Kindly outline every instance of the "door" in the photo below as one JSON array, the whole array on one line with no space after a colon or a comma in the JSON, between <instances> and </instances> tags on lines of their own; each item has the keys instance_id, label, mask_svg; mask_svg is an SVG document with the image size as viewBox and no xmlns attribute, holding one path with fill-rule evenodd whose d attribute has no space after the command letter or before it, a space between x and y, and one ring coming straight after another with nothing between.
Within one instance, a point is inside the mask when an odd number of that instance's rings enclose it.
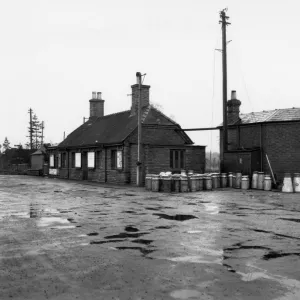
<instances>
[{"instance_id":1,"label":"door","mask_svg":"<svg viewBox=\"0 0 300 300\"><path fill-rule=\"evenodd\" d=\"M82 152L82 180L88 180L88 171L87 156L87 152Z\"/></svg>"}]
</instances>

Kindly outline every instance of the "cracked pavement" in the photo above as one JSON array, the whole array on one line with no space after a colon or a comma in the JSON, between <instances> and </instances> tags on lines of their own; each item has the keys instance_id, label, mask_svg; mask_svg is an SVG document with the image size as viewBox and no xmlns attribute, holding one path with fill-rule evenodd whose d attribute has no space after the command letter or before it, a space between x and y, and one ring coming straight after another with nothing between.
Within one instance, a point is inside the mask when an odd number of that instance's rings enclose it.
<instances>
[{"instance_id":1,"label":"cracked pavement","mask_svg":"<svg viewBox=\"0 0 300 300\"><path fill-rule=\"evenodd\" d=\"M300 299L300 195L252 190L246 191L232 189L176 194L155 193L131 186L116 186L94 183L36 177L0 175L0 299L222 299Z\"/></svg>"}]
</instances>

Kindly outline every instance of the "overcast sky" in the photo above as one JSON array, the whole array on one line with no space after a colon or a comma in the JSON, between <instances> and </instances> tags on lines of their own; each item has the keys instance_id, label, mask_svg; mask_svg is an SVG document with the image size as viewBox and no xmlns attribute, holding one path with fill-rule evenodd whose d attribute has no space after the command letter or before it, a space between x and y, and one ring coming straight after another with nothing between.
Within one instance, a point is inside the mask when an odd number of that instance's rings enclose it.
<instances>
[{"instance_id":1,"label":"overcast sky","mask_svg":"<svg viewBox=\"0 0 300 300\"><path fill-rule=\"evenodd\" d=\"M81 124L84 117L89 117L89 100L93 91L101 91L105 102L105 115L130 109L131 98L127 96L136 80L135 75L137 71L147 74L143 84L151 85L150 100L161 105L165 114L173 117L184 128L217 126L222 120L222 76L221 53L214 50L221 47L221 26L219 22L219 11L227 6L231 24L227 29L228 45L228 99L232 89L237 90L237 97L242 101L241 112L245 113L278 108L299 107L300 34L299 1L253 0L249 1L149 0L48 0L12 0L2 2L0 13L0 30L1 36L0 59L0 97L1 101L0 144L7 136L12 145L27 142L29 116L28 111L30 107L45 124L45 142L57 143L62 141L64 130L68 135ZM217 136L206 132L188 133L196 144L217 148Z\"/></svg>"}]
</instances>

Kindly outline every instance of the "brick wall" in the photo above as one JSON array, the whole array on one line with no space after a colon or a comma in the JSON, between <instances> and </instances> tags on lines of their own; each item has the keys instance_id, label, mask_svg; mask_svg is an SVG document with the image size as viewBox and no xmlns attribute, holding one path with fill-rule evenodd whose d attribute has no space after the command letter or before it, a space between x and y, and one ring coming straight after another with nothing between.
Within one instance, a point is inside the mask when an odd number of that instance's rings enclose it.
<instances>
[{"instance_id":1,"label":"brick wall","mask_svg":"<svg viewBox=\"0 0 300 300\"><path fill-rule=\"evenodd\" d=\"M281 123L266 123L262 125L262 137L263 159L263 167L264 171L269 173L270 171L265 154L267 154L271 163L272 168L278 179L282 180L285 172L295 173L300 171L300 139L298 138L300 131L300 122L295 123L283 122ZM249 148L260 147L260 125L240 126L240 147ZM238 129L229 129L229 137L228 141L231 143L236 143L236 137L238 133Z\"/></svg>"}]
</instances>

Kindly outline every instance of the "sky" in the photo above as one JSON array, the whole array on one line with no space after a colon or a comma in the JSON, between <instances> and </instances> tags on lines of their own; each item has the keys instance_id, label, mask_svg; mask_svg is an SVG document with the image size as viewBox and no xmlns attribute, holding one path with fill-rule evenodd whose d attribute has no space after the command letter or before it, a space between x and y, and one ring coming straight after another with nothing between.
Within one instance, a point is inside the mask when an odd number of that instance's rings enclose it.
<instances>
[{"instance_id":1,"label":"sky","mask_svg":"<svg viewBox=\"0 0 300 300\"><path fill-rule=\"evenodd\" d=\"M222 54L215 49L221 49L221 30L219 11L227 7L230 24L227 29L228 50L228 100L231 90L236 90L238 99L242 102L241 113L282 108L299 107L300 34L299 1L295 0L280 1L276 0L227 0L202 1L196 0L54 0L12 0L2 2L0 13L0 92L1 106L0 129L0 145L7 136L12 145L28 142L29 108L45 123L45 142L58 143L62 141L64 133L68 135L83 122L83 117L89 117L89 102L93 91L101 92L105 103L105 115L130 109L131 103L131 85L136 82L135 72L146 73L144 84L150 85L150 101L160 105L164 113L172 118L184 128L210 127L219 125L222 121ZM218 149L218 133L210 131L200 132L187 132L196 144L206 146L214 151Z\"/></svg>"}]
</instances>

